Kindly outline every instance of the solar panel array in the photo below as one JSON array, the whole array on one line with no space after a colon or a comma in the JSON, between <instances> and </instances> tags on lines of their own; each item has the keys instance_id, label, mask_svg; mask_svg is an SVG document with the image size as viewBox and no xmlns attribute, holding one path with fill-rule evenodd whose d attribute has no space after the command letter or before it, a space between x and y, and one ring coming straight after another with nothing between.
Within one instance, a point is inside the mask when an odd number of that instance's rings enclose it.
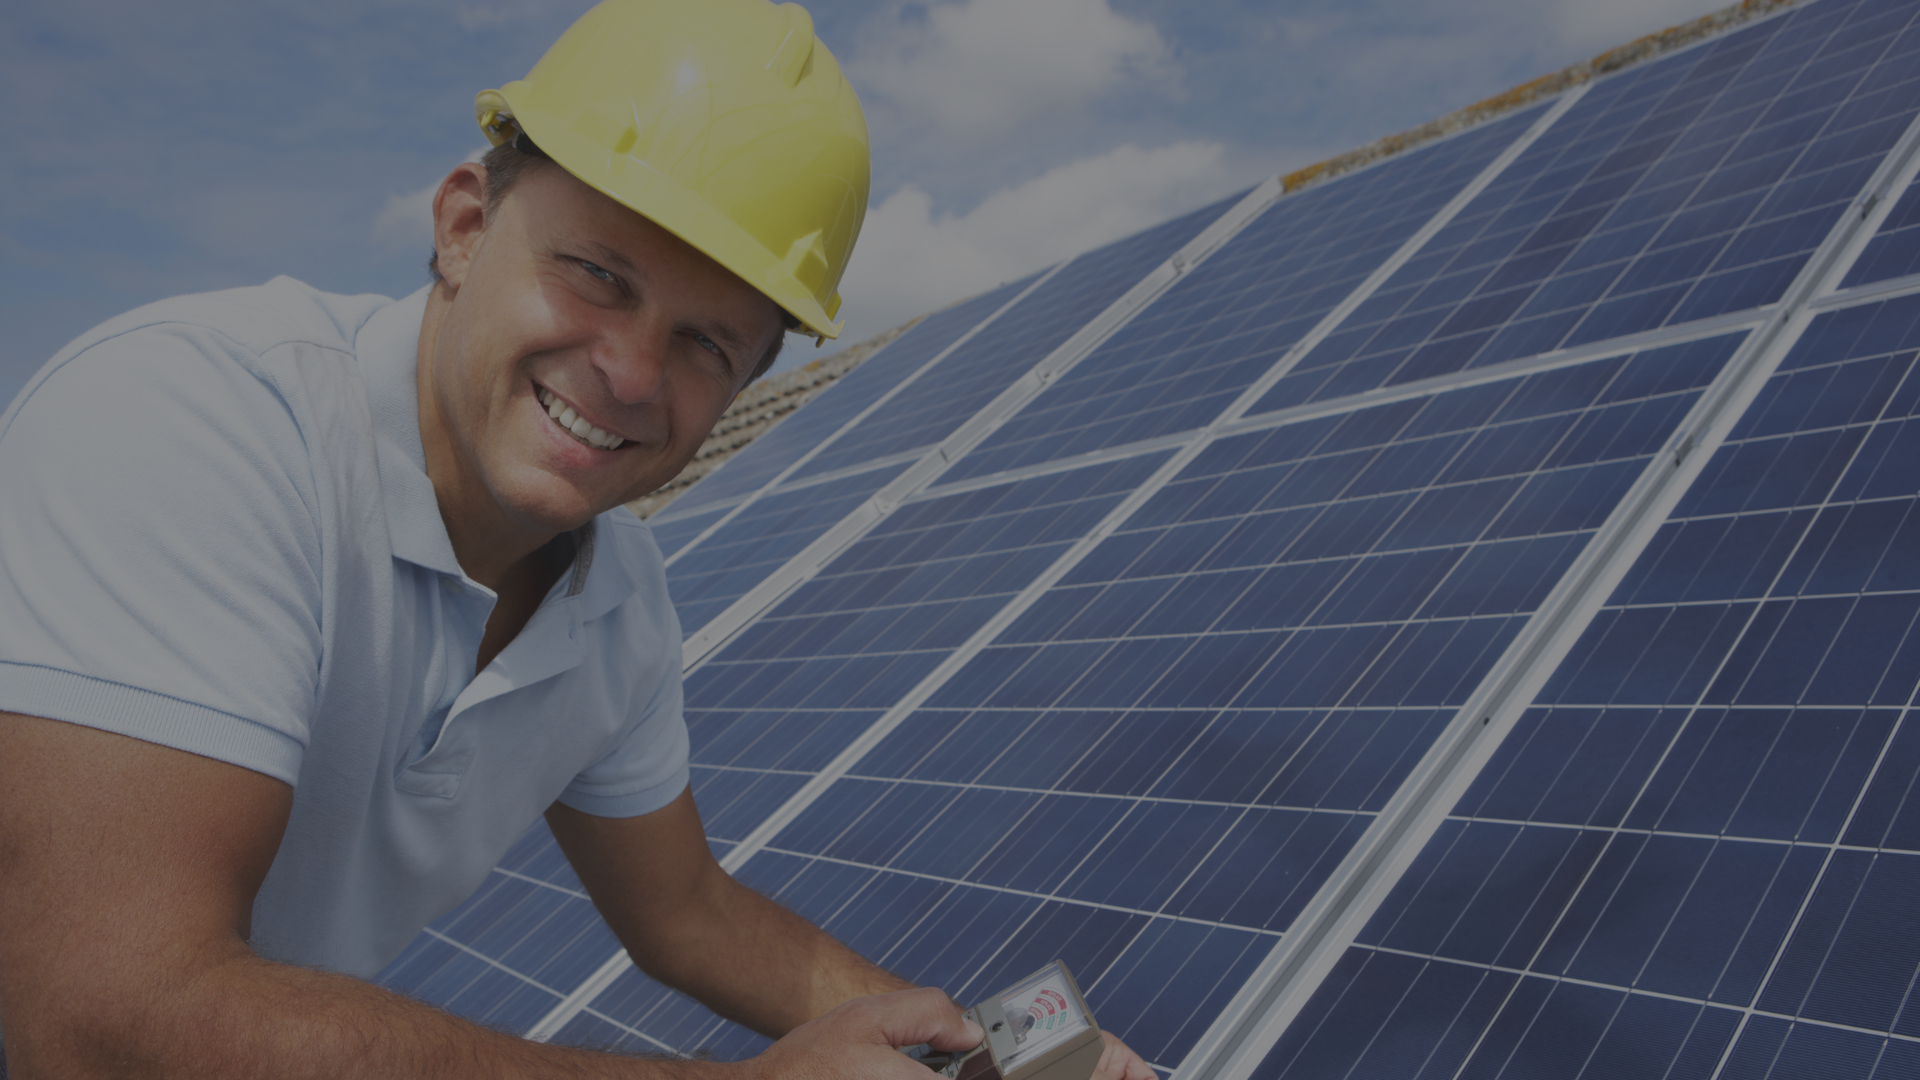
<instances>
[{"instance_id":1,"label":"solar panel array","mask_svg":"<svg viewBox=\"0 0 1920 1080\"><path fill-rule=\"evenodd\" d=\"M1345 176L1285 195L1275 182L930 316L696 486L654 521L686 632L694 790L722 865L895 971L974 1001L1058 955L1071 963L1097 1015L1165 1073L1183 1076L1910 1076L1920 1073L1920 908L1920 626L1920 194L1920 32L1914 0L1816 0ZM537 824L479 893L413 943L382 979L456 1011L542 1038L736 1057L765 1044L627 965L549 836Z\"/></svg>"}]
</instances>

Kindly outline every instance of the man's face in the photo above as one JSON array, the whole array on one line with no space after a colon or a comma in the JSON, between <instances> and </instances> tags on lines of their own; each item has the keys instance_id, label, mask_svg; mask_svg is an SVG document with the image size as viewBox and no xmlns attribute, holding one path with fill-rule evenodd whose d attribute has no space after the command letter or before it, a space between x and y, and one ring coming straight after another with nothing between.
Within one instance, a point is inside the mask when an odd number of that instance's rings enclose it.
<instances>
[{"instance_id":1,"label":"man's face","mask_svg":"<svg viewBox=\"0 0 1920 1080\"><path fill-rule=\"evenodd\" d=\"M441 254L452 301L422 355L422 437L444 514L506 517L504 521L468 523L549 534L577 527L595 514L645 494L671 480L694 455L712 426L783 331L779 308L725 268L668 232L552 165L523 175L467 244Z\"/></svg>"}]
</instances>

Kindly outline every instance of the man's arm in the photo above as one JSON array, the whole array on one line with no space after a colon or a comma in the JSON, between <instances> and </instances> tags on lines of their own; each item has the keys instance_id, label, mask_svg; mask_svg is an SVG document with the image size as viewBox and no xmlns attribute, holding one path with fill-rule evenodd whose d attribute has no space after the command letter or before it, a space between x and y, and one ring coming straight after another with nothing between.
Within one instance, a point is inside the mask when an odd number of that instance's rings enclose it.
<instances>
[{"instance_id":1,"label":"man's arm","mask_svg":"<svg viewBox=\"0 0 1920 1080\"><path fill-rule=\"evenodd\" d=\"M912 984L877 967L802 918L733 879L713 859L690 788L661 810L632 818L601 818L556 803L546 814L549 826L593 900L638 967L653 977L692 996L728 1018L774 1039L853 998L911 988Z\"/></svg>"},{"instance_id":2,"label":"man's arm","mask_svg":"<svg viewBox=\"0 0 1920 1080\"><path fill-rule=\"evenodd\" d=\"M642 971L702 1001L718 1013L771 1037L782 1037L797 1026L858 997L903 989L913 985L879 968L795 914L732 879L713 858L689 788L665 809L628 819L598 818L556 803L547 813L548 824L598 907ZM1093 1080L1154 1080L1154 1071L1112 1032L1102 1032L1107 1045Z\"/></svg>"},{"instance_id":3,"label":"man's arm","mask_svg":"<svg viewBox=\"0 0 1920 1080\"><path fill-rule=\"evenodd\" d=\"M197 1080L279 1077L665 1077L725 1074L777 1076L776 1068L913 1080L925 1072L884 1047L929 1038L958 1047L969 1042L957 1010L932 991L866 1000L809 1025L805 1034L741 1065L630 1059L533 1043L473 1024L356 979L263 961L246 945L252 900L276 852L293 799L286 784L236 766L78 726L0 712L0 1010L10 1074L17 1077L191 1077Z\"/></svg>"}]
</instances>

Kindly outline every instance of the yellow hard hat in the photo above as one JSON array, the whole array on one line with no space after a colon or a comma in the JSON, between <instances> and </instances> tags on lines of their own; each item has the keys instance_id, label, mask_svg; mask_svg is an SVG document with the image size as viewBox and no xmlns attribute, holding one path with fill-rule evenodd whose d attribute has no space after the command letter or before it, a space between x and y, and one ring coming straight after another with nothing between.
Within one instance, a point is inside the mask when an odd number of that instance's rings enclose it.
<instances>
[{"instance_id":1,"label":"yellow hard hat","mask_svg":"<svg viewBox=\"0 0 1920 1080\"><path fill-rule=\"evenodd\" d=\"M833 56L815 36L811 17L799 4L751 0L604 0L567 29L524 79L476 95L476 117L496 147L523 131L542 152L580 179L677 235L774 300L819 338L837 337L838 286L864 218L869 191L869 141L862 109Z\"/></svg>"}]
</instances>

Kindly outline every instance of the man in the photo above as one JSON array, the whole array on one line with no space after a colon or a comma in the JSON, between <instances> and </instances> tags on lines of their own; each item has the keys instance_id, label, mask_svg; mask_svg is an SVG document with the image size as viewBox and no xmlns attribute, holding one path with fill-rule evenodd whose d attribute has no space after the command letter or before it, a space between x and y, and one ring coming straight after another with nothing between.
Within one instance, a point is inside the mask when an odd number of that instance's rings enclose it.
<instances>
[{"instance_id":1,"label":"man","mask_svg":"<svg viewBox=\"0 0 1920 1080\"><path fill-rule=\"evenodd\" d=\"M867 201L865 121L803 9L756 0L612 0L582 17L524 81L481 94L476 109L496 151L449 174L435 197L435 284L403 301L324 295L293 282L161 302L104 324L57 354L0 422L0 1020L14 1077L636 1077L729 1072L771 1076L927 1076L893 1048L921 1042L961 1050L982 1037L945 996L886 973L724 874L710 856L688 786L678 678L679 636L650 534L619 506L675 476L734 395L772 362L788 324L831 336L839 279ZM640 1060L535 1044L477 1026L365 983L428 921L460 900L541 812L606 919L642 969L779 1041L743 1064ZM1142 1080L1152 1071L1113 1039L1102 1072Z\"/></svg>"}]
</instances>

